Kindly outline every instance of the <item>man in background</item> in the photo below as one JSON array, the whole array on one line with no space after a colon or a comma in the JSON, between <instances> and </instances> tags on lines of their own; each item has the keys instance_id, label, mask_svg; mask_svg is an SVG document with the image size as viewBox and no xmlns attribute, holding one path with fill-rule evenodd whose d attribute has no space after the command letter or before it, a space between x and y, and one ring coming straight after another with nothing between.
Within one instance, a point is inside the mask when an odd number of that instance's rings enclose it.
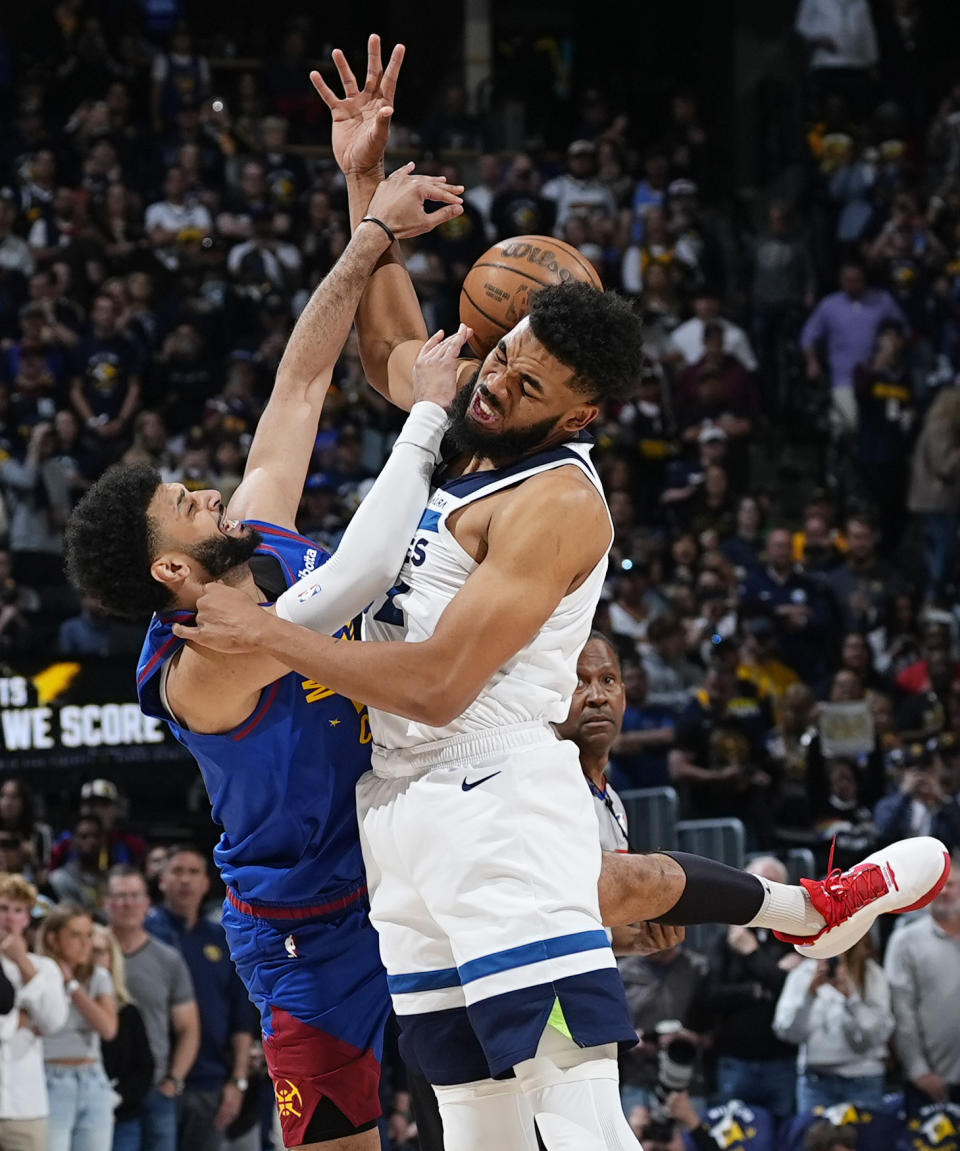
<instances>
[{"instance_id":1,"label":"man in background","mask_svg":"<svg viewBox=\"0 0 960 1151\"><path fill-rule=\"evenodd\" d=\"M202 914L211 887L207 855L191 843L171 846L158 883L164 901L148 913L145 925L150 934L179 951L189 969L199 1008L200 1044L198 1056L186 1079L180 1102L178 1151L221 1151L225 1131L239 1115L248 1089L250 1052L253 1035L259 1032L259 1018L233 966L222 926Z\"/></svg>"},{"instance_id":2,"label":"man in background","mask_svg":"<svg viewBox=\"0 0 960 1151\"><path fill-rule=\"evenodd\" d=\"M177 950L151 936L144 927L149 905L146 880L133 865L116 865L109 875L105 901L109 924L123 952L129 989L141 1012L155 1066L154 1083L140 1116L115 1124L114 1151L177 1151L179 1100L200 1048L200 1022L189 969Z\"/></svg>"}]
</instances>

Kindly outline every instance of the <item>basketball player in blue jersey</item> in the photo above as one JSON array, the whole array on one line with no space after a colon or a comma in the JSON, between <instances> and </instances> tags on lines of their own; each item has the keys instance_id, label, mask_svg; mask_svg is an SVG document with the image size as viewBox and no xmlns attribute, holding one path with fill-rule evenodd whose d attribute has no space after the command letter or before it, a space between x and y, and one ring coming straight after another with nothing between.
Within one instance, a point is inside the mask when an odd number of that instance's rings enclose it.
<instances>
[{"instance_id":1,"label":"basketball player in blue jersey","mask_svg":"<svg viewBox=\"0 0 960 1151\"><path fill-rule=\"evenodd\" d=\"M891 846L850 871L796 887L775 884L686 854L608 855L603 877L593 801L583 785L576 746L557 737L552 724L565 719L604 574L613 528L583 433L608 398L628 395L640 371L642 341L637 317L624 302L579 283L539 291L525 317L476 368L447 362L460 384L450 434L455 450L438 474L394 589L364 615L364 636L379 642L342 645L312 632L311 576L280 597L274 614L220 583L205 588L193 627L174 625L175 634L222 652L260 653L371 706L372 770L357 786L370 903L407 1058L422 1067L439 1097L446 1151L536 1151L621 1151L638 1146L619 1105L616 1044L636 1040L600 914L613 924L655 919L674 925L711 921L754 924L783 932L811 956L843 952L883 912L926 904L945 883L950 858L939 841L923 837ZM371 280L357 317L368 376L405 407L420 343L399 320L412 319L410 287L395 252ZM334 149L347 176L355 224L382 173L345 166L336 127L363 120L364 98L341 56L335 57L346 94L340 99L315 75L314 83L334 113Z\"/></svg>"},{"instance_id":2,"label":"basketball player in blue jersey","mask_svg":"<svg viewBox=\"0 0 960 1151\"><path fill-rule=\"evenodd\" d=\"M190 620L204 583L221 577L257 603L274 599L307 573L325 573L307 594L325 610L329 633L352 639L351 618L392 584L422 509L454 390L445 363L454 361L470 331L428 341L417 367L417 400L385 470L357 513L334 558L295 531L295 517L332 369L348 334L363 285L394 236L415 236L460 213L459 189L403 170L382 185L363 224L301 314L281 362L272 396L257 428L242 483L225 511L217 493L164 484L150 467L116 467L95 484L75 511L68 528L68 565L75 583L118 614L137 617L154 610L137 671L142 709L165 720L200 764L216 821L224 829L214 855L228 890L223 921L234 961L262 1018L265 1050L287 1146L366 1151L379 1147L379 1063L389 999L375 934L369 922L355 805L355 782L369 767L370 732L365 707L266 658L218 656L173 635L173 622ZM385 109L366 123L371 137L386 136L399 53L381 74L378 55L372 53L369 85ZM427 198L443 206L429 215L423 208Z\"/></svg>"}]
</instances>

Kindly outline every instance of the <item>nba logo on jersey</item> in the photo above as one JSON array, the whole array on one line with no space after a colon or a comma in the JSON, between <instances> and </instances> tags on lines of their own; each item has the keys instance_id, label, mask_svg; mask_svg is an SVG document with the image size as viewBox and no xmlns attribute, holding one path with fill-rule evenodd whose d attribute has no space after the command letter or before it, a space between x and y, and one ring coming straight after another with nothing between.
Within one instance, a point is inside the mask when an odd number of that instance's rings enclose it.
<instances>
[{"instance_id":1,"label":"nba logo on jersey","mask_svg":"<svg viewBox=\"0 0 960 1151\"><path fill-rule=\"evenodd\" d=\"M300 958L295 935L292 933L286 936L284 940L284 946L287 953L290 958Z\"/></svg>"},{"instance_id":2,"label":"nba logo on jersey","mask_svg":"<svg viewBox=\"0 0 960 1151\"><path fill-rule=\"evenodd\" d=\"M320 593L322 589L320 585L315 583L297 593L297 598L298 602L303 603Z\"/></svg>"}]
</instances>

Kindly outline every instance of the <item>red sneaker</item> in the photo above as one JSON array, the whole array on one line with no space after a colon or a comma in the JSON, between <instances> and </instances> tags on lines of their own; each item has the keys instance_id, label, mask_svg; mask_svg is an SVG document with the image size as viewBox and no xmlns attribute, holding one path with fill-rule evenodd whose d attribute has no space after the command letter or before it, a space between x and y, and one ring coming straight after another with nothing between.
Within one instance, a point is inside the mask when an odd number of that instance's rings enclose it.
<instances>
[{"instance_id":1,"label":"red sneaker","mask_svg":"<svg viewBox=\"0 0 960 1151\"><path fill-rule=\"evenodd\" d=\"M817 959L830 958L842 954L867 933L878 916L883 913L898 914L919 909L930 903L942 890L950 874L951 864L949 852L940 841L932 837L915 837L899 841L871 855L864 861L845 872L833 868L833 846L830 855L827 878L820 880L800 879L814 908L825 919L825 926L814 936L794 936L775 931L777 938L793 944L801 955Z\"/></svg>"}]
</instances>

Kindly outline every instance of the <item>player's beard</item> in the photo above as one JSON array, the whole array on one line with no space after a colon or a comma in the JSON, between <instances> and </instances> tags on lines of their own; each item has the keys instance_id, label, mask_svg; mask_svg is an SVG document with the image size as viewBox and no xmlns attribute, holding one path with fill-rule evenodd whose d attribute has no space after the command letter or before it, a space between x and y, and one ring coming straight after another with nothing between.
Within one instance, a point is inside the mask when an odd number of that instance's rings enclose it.
<instances>
[{"instance_id":1,"label":"player's beard","mask_svg":"<svg viewBox=\"0 0 960 1151\"><path fill-rule=\"evenodd\" d=\"M522 429L502 430L487 430L468 416L468 409L475 393L477 376L459 390L448 410L451 419L448 435L458 453L463 452L489 459L496 464L501 464L527 455L539 448L556 426L556 420L552 418L543 420ZM485 389L482 396L498 412L502 411L500 403Z\"/></svg>"},{"instance_id":2,"label":"player's beard","mask_svg":"<svg viewBox=\"0 0 960 1151\"><path fill-rule=\"evenodd\" d=\"M262 541L262 536L256 529L250 528L241 536L220 535L211 538L196 546L191 553L193 559L203 566L213 580L221 579L227 572L248 562L252 557Z\"/></svg>"}]
</instances>

